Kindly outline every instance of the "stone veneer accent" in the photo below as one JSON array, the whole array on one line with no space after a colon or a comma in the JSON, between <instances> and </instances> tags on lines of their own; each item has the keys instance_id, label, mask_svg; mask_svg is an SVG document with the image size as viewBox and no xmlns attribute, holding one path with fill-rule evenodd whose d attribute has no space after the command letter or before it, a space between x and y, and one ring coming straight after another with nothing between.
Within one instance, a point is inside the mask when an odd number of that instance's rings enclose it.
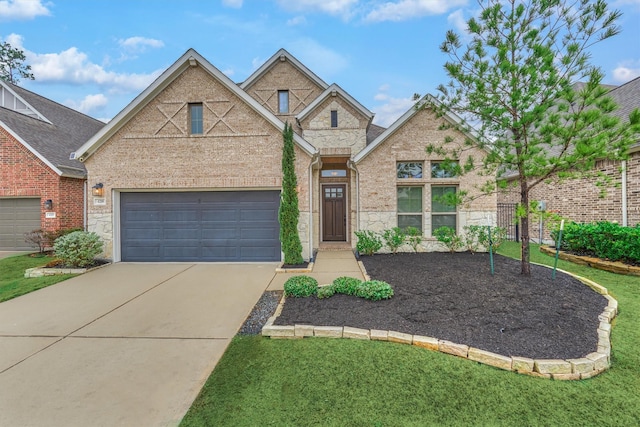
<instances>
[{"instance_id":1,"label":"stone veneer accent","mask_svg":"<svg viewBox=\"0 0 640 427\"><path fill-rule=\"evenodd\" d=\"M562 272L571 275L607 298L609 302L606 308L599 316L600 324L597 332L599 337L598 350L578 359L534 359L517 356L506 356L448 341L435 338L408 334L396 331L370 330L349 327L301 325L289 326L274 325L275 320L282 310L285 300L284 295L274 316L270 317L262 330L262 336L279 339L298 339L306 337L324 337L387 341L412 345L457 356L501 369L535 377L559 380L579 380L591 378L610 368L611 346L610 342L611 322L617 313L617 301L609 295L607 289L589 280L568 272ZM366 281L370 279L362 263L358 262Z\"/></svg>"}]
</instances>

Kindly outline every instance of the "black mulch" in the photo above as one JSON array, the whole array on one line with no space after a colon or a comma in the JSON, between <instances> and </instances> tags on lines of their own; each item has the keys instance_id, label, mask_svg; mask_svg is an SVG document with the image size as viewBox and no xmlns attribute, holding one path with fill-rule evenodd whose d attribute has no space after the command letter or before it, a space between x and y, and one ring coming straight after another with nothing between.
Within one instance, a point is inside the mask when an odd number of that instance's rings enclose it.
<instances>
[{"instance_id":1,"label":"black mulch","mask_svg":"<svg viewBox=\"0 0 640 427\"><path fill-rule=\"evenodd\" d=\"M553 281L551 269L532 264L530 277L520 276L520 261L498 255L494 255L495 275L490 275L489 254L452 253L420 253L408 254L363 256L361 260L372 278L388 282L394 289L394 297L388 300L374 302L350 296L335 295L328 299L306 298L288 298L275 325L309 324L319 326L348 326L366 329L389 330L447 340L504 355L534 358L557 359L579 358L597 350L598 315L604 311L608 301L578 280L559 272Z\"/></svg>"}]
</instances>

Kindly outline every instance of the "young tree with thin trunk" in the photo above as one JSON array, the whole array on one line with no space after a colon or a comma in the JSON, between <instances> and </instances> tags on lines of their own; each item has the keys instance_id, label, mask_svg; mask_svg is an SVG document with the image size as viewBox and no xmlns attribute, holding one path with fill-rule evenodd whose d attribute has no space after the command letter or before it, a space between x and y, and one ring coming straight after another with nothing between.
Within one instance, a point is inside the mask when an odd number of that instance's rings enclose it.
<instances>
[{"instance_id":1,"label":"young tree with thin trunk","mask_svg":"<svg viewBox=\"0 0 640 427\"><path fill-rule=\"evenodd\" d=\"M448 158L457 159L463 151L480 146L488 155L474 166L491 178L482 187L485 192L494 192L507 185L504 176L516 175L520 196L518 212L522 229L521 274L530 275L529 218L536 203L529 199L532 189L550 179L565 179L593 175L595 162L602 159L620 160L626 158L629 146L640 137L640 111L632 112L627 123L610 114L617 108L602 85L603 73L589 62L589 49L595 44L615 36L622 30L616 23L621 15L619 11L609 9L604 0L490 0L478 2L481 13L467 22L467 34L461 36L449 30L440 50L449 56L445 66L450 82L440 86L438 100L427 104L441 114L453 112L463 119L456 127L475 137L468 138L462 146L446 150L435 143L427 147L427 152L436 152Z\"/></svg>"},{"instance_id":2,"label":"young tree with thin trunk","mask_svg":"<svg viewBox=\"0 0 640 427\"><path fill-rule=\"evenodd\" d=\"M0 79L13 84L18 84L21 78L34 80L34 76L31 72L31 66L25 64L26 58L23 51L17 48L13 48L8 42L2 42L0 45Z\"/></svg>"},{"instance_id":3,"label":"young tree with thin trunk","mask_svg":"<svg viewBox=\"0 0 640 427\"><path fill-rule=\"evenodd\" d=\"M284 145L283 146L282 167L283 177L281 199L279 211L280 237L284 254L284 263L288 265L295 265L303 263L302 252L302 247L299 236L298 230L299 210L297 188L297 178L295 172L295 158L293 128L287 121L283 134Z\"/></svg>"}]
</instances>

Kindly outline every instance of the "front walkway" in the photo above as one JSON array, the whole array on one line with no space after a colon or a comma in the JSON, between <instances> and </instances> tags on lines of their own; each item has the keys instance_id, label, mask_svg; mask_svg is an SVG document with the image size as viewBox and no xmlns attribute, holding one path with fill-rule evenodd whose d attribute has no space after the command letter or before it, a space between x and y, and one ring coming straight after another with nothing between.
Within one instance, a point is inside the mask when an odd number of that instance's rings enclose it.
<instances>
[{"instance_id":1,"label":"front walkway","mask_svg":"<svg viewBox=\"0 0 640 427\"><path fill-rule=\"evenodd\" d=\"M304 275L312 277L316 279L320 285L330 284L337 278L343 276L354 277L364 281L364 277L356 260L354 253L350 250L319 250L316 256L312 272L308 273L280 273L275 276L269 285L268 290L283 290L283 286L286 280L295 275Z\"/></svg>"},{"instance_id":2,"label":"front walkway","mask_svg":"<svg viewBox=\"0 0 640 427\"><path fill-rule=\"evenodd\" d=\"M135 264L119 263L102 268L0 304L0 426L154 426L178 425L230 342L274 276L275 264Z\"/></svg>"}]
</instances>

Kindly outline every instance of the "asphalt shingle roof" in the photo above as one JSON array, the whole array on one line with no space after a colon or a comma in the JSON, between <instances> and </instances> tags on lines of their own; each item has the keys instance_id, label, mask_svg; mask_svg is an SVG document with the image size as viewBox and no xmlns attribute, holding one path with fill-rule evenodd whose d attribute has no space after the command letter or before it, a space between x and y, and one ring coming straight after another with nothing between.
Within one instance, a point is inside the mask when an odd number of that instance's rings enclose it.
<instances>
[{"instance_id":1,"label":"asphalt shingle roof","mask_svg":"<svg viewBox=\"0 0 640 427\"><path fill-rule=\"evenodd\" d=\"M106 124L104 123L18 86L6 83L8 87L21 97L52 123L46 122L0 106L0 120L42 156L68 176L82 177L86 175L86 169L81 162L69 159L70 154L80 147Z\"/></svg>"}]
</instances>

